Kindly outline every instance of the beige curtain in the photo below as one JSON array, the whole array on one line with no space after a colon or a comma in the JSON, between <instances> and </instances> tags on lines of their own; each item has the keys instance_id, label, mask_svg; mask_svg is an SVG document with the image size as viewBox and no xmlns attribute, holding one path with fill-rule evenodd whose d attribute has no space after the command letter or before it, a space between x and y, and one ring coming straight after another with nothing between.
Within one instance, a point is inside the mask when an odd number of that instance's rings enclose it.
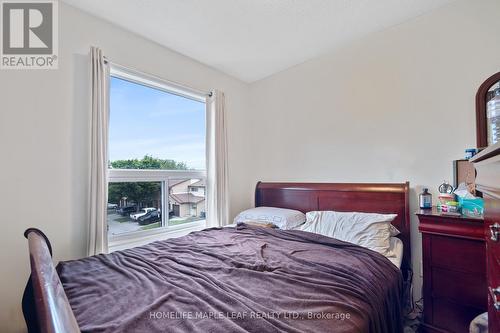
<instances>
[{"instance_id":1,"label":"beige curtain","mask_svg":"<svg viewBox=\"0 0 500 333\"><path fill-rule=\"evenodd\" d=\"M206 197L207 203L207 227L216 227L228 224L228 177L227 154L227 142L225 112L225 97L223 92L216 90L206 99L207 111L207 129L206 133L207 139L207 193Z\"/></svg>"},{"instance_id":2,"label":"beige curtain","mask_svg":"<svg viewBox=\"0 0 500 333\"><path fill-rule=\"evenodd\" d=\"M108 252L107 236L107 171L108 155L107 151L109 112L109 67L105 60L101 50L99 48L91 47L90 55L91 85L90 89L91 93L91 145L90 168L90 213L88 247L88 255L93 255L101 253Z\"/></svg>"}]
</instances>

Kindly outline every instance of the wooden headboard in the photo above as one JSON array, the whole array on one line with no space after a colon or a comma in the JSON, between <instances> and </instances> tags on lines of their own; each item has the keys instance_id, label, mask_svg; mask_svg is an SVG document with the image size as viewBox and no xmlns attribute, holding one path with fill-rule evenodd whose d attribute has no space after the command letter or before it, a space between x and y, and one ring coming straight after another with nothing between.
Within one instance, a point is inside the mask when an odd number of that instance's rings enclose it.
<instances>
[{"instance_id":1,"label":"wooden headboard","mask_svg":"<svg viewBox=\"0 0 500 333\"><path fill-rule=\"evenodd\" d=\"M401 268L404 272L411 268L410 226L409 203L409 182L384 184L366 183L280 183L258 182L255 191L255 207L265 206L295 209L304 212L319 210L329 210L354 212L389 213L397 214L396 218L392 223L401 233L398 237L402 240L404 247L402 264Z\"/></svg>"}]
</instances>

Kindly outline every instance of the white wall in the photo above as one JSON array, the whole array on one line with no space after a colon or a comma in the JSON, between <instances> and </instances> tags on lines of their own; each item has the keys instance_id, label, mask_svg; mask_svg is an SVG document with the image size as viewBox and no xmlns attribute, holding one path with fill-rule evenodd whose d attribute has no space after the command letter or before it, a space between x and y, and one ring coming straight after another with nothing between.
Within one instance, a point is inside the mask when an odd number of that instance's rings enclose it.
<instances>
[{"instance_id":1,"label":"white wall","mask_svg":"<svg viewBox=\"0 0 500 333\"><path fill-rule=\"evenodd\" d=\"M22 233L29 226L38 227L45 231L53 243L56 260L82 257L85 253L86 235L89 146L88 85L87 55L91 45L99 46L112 61L206 91L212 88L219 88L226 92L229 128L229 146L231 174L236 180L245 174L240 152L248 149L248 136L239 137L237 133L245 133L246 125L241 122L241 115L245 113L247 85L199 63L93 17L60 2L60 35L59 70L0 71L0 202L1 222L0 243L2 247L0 253L0 332L20 332L25 330L20 307L21 295L29 273L29 261L26 242ZM252 194L246 196L236 196L233 201L235 207L246 205ZM235 192L241 192L244 182L233 181L230 189Z\"/></svg>"},{"instance_id":2,"label":"white wall","mask_svg":"<svg viewBox=\"0 0 500 333\"><path fill-rule=\"evenodd\" d=\"M254 150L249 152L256 170L254 181L387 182L410 181L411 188L412 234L412 250L416 295L420 295L421 281L419 276L421 252L420 236L417 229L417 219L412 215L417 207L416 195L424 185L434 190L444 180L452 180L452 160L462 158L466 147L475 147L475 116L474 101L475 93L482 81L500 69L500 44L498 34L500 30L500 0L471 0L458 2L408 22L359 40L325 56L302 64L251 85L250 124L255 125Z\"/></svg>"}]
</instances>

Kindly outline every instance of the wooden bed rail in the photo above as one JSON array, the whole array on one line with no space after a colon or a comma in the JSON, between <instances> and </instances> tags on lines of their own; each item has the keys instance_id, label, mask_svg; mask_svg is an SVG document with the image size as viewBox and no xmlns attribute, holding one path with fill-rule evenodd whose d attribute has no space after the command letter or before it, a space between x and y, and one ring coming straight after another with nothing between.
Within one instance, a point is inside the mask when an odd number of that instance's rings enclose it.
<instances>
[{"instance_id":1,"label":"wooden bed rail","mask_svg":"<svg viewBox=\"0 0 500 333\"><path fill-rule=\"evenodd\" d=\"M50 243L43 232L34 228L30 228L25 231L24 235L28 239L29 247L31 271L31 279L34 302L39 331L43 333L66 333L81 332L68 300L58 275L52 261ZM33 326L28 323L28 327Z\"/></svg>"}]
</instances>

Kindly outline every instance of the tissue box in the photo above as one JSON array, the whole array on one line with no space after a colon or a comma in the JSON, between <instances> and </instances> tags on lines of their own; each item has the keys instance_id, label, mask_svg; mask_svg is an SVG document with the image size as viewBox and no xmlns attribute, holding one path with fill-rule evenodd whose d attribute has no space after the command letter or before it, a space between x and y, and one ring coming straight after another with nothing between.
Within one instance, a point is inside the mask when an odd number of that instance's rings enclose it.
<instances>
[{"instance_id":1,"label":"tissue box","mask_svg":"<svg viewBox=\"0 0 500 333\"><path fill-rule=\"evenodd\" d=\"M459 197L459 204L461 208L462 212L463 215L475 217L480 217L483 215L484 207L484 201L482 198L466 199Z\"/></svg>"}]
</instances>

